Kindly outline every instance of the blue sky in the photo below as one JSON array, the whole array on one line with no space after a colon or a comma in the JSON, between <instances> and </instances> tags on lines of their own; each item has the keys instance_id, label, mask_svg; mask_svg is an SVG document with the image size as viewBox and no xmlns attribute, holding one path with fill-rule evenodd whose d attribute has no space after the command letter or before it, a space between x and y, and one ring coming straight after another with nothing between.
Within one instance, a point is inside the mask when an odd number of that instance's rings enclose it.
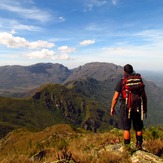
<instances>
[{"instance_id":1,"label":"blue sky","mask_svg":"<svg viewBox=\"0 0 163 163\"><path fill-rule=\"evenodd\" d=\"M123 66L127 63L132 64L136 70L163 70L163 0L0 0L0 66L7 65L30 65L41 62L47 63L48 62L63 64L69 68L74 68L89 62L105 62L112 63Z\"/></svg>"}]
</instances>

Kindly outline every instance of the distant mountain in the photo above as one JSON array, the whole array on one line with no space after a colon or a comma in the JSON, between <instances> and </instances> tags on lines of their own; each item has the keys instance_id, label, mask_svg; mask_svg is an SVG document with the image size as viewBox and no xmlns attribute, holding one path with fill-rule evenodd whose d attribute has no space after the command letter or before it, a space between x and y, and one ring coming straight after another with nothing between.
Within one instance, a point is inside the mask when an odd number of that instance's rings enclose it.
<instances>
[{"instance_id":1,"label":"distant mountain","mask_svg":"<svg viewBox=\"0 0 163 163\"><path fill-rule=\"evenodd\" d=\"M56 63L57 64L47 63L39 63L34 65L28 66L4 66L0 67L0 71L1 75L0 80L0 95L4 96L13 97L24 97L29 95L32 90L37 88L44 84L51 83L57 84L62 84L67 82L70 81L88 78L86 77L97 79L95 80L103 81L108 79L112 79L116 78L122 74L123 70L121 66L113 65L115 64L108 63L92 62L94 63L89 63L74 69L70 70L66 67L60 64Z\"/></svg>"},{"instance_id":2,"label":"distant mountain","mask_svg":"<svg viewBox=\"0 0 163 163\"><path fill-rule=\"evenodd\" d=\"M60 64L55 64L49 63L45 64L41 63L29 66L6 66L0 67L1 76L0 79L0 94L4 96L8 96L11 98L4 97L0 98L0 127L3 131L2 135L16 128L24 126L34 129L41 129L54 124L61 123L70 123L71 125L83 127L92 130L105 130L106 128L110 128L110 125L118 127L118 123L117 116L113 118L109 116L109 110L116 83L123 75L123 69L121 66L110 63L106 63L92 62L94 63L89 63L74 69L70 70L66 67ZM154 125L163 124L163 110L162 112L163 105L162 101L163 97L163 89L151 81L147 80L143 77L148 98L148 118L145 122L147 126ZM118 103L116 107L117 113L118 114L120 103ZM81 112L81 107L84 107L85 112ZM22 97L16 99L10 97ZM42 88L38 88L45 84Z\"/></svg>"},{"instance_id":3,"label":"distant mountain","mask_svg":"<svg viewBox=\"0 0 163 163\"><path fill-rule=\"evenodd\" d=\"M72 74L66 79L64 83L68 81L71 81L80 79L93 78L99 81L104 81L109 79L113 79L119 77L123 72L123 68L120 66L114 65L116 64L101 62L103 63L97 62L91 62L93 63L88 63L83 66L81 66L72 70Z\"/></svg>"},{"instance_id":4,"label":"distant mountain","mask_svg":"<svg viewBox=\"0 0 163 163\"><path fill-rule=\"evenodd\" d=\"M43 63L39 63L34 65L28 66L4 66L0 67L0 75L1 73L0 82L0 88L6 89L25 88L31 88L38 87L43 84L48 83L62 83L68 78L71 73L71 70L70 70L66 67L60 64L55 64L49 63L45 64Z\"/></svg>"},{"instance_id":5,"label":"distant mountain","mask_svg":"<svg viewBox=\"0 0 163 163\"><path fill-rule=\"evenodd\" d=\"M163 88L163 72L159 72L158 70L158 72L148 71L141 71L141 73L146 80L148 80L152 81L157 85Z\"/></svg>"}]
</instances>

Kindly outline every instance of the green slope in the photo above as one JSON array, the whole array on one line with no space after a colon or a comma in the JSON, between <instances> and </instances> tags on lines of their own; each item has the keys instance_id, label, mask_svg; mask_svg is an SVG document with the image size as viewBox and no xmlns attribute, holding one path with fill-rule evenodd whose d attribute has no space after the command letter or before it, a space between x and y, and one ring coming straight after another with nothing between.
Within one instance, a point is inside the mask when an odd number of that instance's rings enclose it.
<instances>
[{"instance_id":1,"label":"green slope","mask_svg":"<svg viewBox=\"0 0 163 163\"><path fill-rule=\"evenodd\" d=\"M22 127L26 127L33 130L40 130L52 125L56 124L65 123L70 124L75 127L82 127L88 130L96 131L103 128L109 128L109 121L110 121L109 117L106 113L106 108L99 103L93 100L88 99L74 92L73 89L69 89L64 86L57 84L50 84L42 86L40 89L39 88L36 92L32 97L21 99L8 98L0 97L0 128L1 130L0 137L2 137L11 130Z\"/></svg>"},{"instance_id":2,"label":"green slope","mask_svg":"<svg viewBox=\"0 0 163 163\"><path fill-rule=\"evenodd\" d=\"M91 78L82 79L74 81L68 82L67 81L66 86L72 88L75 92L79 93L85 97L89 99L95 100L95 101L100 103L104 105L104 109L105 107L107 112L108 111L110 107L112 98L114 93L114 89L118 80L119 80L120 76L118 77L113 79L109 79L104 81L99 81L95 79ZM152 82L146 81L144 81L148 100L148 118L144 120L145 123L147 127L154 125L163 125L163 109L162 111L163 105L163 89L161 88L160 88ZM119 100L116 106L117 115L120 108L120 100ZM116 116L114 120L116 124L117 122L117 118Z\"/></svg>"}]
</instances>

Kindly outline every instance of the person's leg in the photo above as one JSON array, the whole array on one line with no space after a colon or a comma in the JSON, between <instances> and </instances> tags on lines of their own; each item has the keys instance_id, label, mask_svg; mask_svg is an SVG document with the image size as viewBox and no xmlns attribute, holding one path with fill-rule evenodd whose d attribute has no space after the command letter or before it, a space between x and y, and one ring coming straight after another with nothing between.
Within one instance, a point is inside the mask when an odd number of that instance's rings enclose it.
<instances>
[{"instance_id":1,"label":"person's leg","mask_svg":"<svg viewBox=\"0 0 163 163\"><path fill-rule=\"evenodd\" d=\"M136 141L136 146L138 149L142 149L142 141L143 143L142 131L136 131L136 137L137 143Z\"/></svg>"},{"instance_id":2,"label":"person's leg","mask_svg":"<svg viewBox=\"0 0 163 163\"><path fill-rule=\"evenodd\" d=\"M136 146L138 149L142 149L143 138L142 134L143 135L142 131L143 127L143 121L141 119L141 115L139 113L135 113L133 117L134 117L133 120L133 125L134 129L136 132Z\"/></svg>"},{"instance_id":3,"label":"person's leg","mask_svg":"<svg viewBox=\"0 0 163 163\"><path fill-rule=\"evenodd\" d=\"M131 123L131 119L128 119L128 115L127 117L128 113L128 111L129 110L125 109L125 105L124 104L121 108L120 113L120 128L123 129L124 133L123 131L124 144L130 144L130 135Z\"/></svg>"},{"instance_id":4,"label":"person's leg","mask_svg":"<svg viewBox=\"0 0 163 163\"><path fill-rule=\"evenodd\" d=\"M130 144L130 131L128 130L124 130L123 134L124 140L124 144Z\"/></svg>"}]
</instances>

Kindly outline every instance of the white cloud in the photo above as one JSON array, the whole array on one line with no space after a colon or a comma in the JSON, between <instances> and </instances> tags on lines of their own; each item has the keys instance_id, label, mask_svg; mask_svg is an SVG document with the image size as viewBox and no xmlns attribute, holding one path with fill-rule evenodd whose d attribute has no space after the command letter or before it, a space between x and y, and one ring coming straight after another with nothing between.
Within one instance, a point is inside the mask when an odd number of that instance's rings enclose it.
<instances>
[{"instance_id":1,"label":"white cloud","mask_svg":"<svg viewBox=\"0 0 163 163\"><path fill-rule=\"evenodd\" d=\"M1 29L6 30L4 31L13 29L16 30L20 30L35 31L42 31L43 29L39 27L30 25L23 24L14 19L8 19L0 18L1 25L0 23L0 25Z\"/></svg>"},{"instance_id":2,"label":"white cloud","mask_svg":"<svg viewBox=\"0 0 163 163\"><path fill-rule=\"evenodd\" d=\"M64 22L65 20L65 18L61 16L60 15L59 20L60 22Z\"/></svg>"},{"instance_id":3,"label":"white cloud","mask_svg":"<svg viewBox=\"0 0 163 163\"><path fill-rule=\"evenodd\" d=\"M158 40L156 41L161 41L163 38L163 31L159 30L144 30L146 31L142 31L140 32L135 34L135 36L139 36L143 38L147 38L146 39L155 41Z\"/></svg>"},{"instance_id":4,"label":"white cloud","mask_svg":"<svg viewBox=\"0 0 163 163\"><path fill-rule=\"evenodd\" d=\"M16 30L21 30L34 31L41 31L42 29L42 28L34 26L21 24L11 24L11 28L15 29Z\"/></svg>"},{"instance_id":5,"label":"white cloud","mask_svg":"<svg viewBox=\"0 0 163 163\"><path fill-rule=\"evenodd\" d=\"M67 60L70 59L69 55L67 54L61 54L59 57L59 59L63 60Z\"/></svg>"},{"instance_id":6,"label":"white cloud","mask_svg":"<svg viewBox=\"0 0 163 163\"><path fill-rule=\"evenodd\" d=\"M31 52L24 55L24 56L29 58L32 59L55 59L58 57L54 55L56 55L56 54L53 50L43 49L39 51L37 51Z\"/></svg>"},{"instance_id":7,"label":"white cloud","mask_svg":"<svg viewBox=\"0 0 163 163\"><path fill-rule=\"evenodd\" d=\"M16 35L16 32L13 28L10 32L10 34L14 35L15 33Z\"/></svg>"},{"instance_id":8,"label":"white cloud","mask_svg":"<svg viewBox=\"0 0 163 163\"><path fill-rule=\"evenodd\" d=\"M117 5L118 0L112 0L112 4L115 5Z\"/></svg>"},{"instance_id":9,"label":"white cloud","mask_svg":"<svg viewBox=\"0 0 163 163\"><path fill-rule=\"evenodd\" d=\"M85 46L90 45L95 43L95 41L93 40L85 40L81 42L80 43L81 46Z\"/></svg>"},{"instance_id":10,"label":"white cloud","mask_svg":"<svg viewBox=\"0 0 163 163\"><path fill-rule=\"evenodd\" d=\"M107 1L105 0L92 0L90 1L93 6L101 6L107 3Z\"/></svg>"},{"instance_id":11,"label":"white cloud","mask_svg":"<svg viewBox=\"0 0 163 163\"><path fill-rule=\"evenodd\" d=\"M43 49L39 51L30 52L23 55L23 57L26 57L30 59L43 59L58 60L66 60L70 59L69 55L65 53L63 54L57 54L55 51L47 49Z\"/></svg>"},{"instance_id":12,"label":"white cloud","mask_svg":"<svg viewBox=\"0 0 163 163\"><path fill-rule=\"evenodd\" d=\"M0 44L7 45L7 47L12 48L28 48L32 49L39 48L51 48L55 46L55 44L51 43L50 43L46 41L39 40L34 42L30 42L25 39L20 37L16 37L11 34L13 33L1 32L0 35Z\"/></svg>"},{"instance_id":13,"label":"white cloud","mask_svg":"<svg viewBox=\"0 0 163 163\"><path fill-rule=\"evenodd\" d=\"M15 13L24 18L36 20L43 22L47 21L51 19L51 15L47 12L39 9L35 7L28 8L24 7L17 1L16 2L18 3L12 3L12 1L6 1L8 2L2 1L0 3L0 9L3 10L4 10Z\"/></svg>"},{"instance_id":14,"label":"white cloud","mask_svg":"<svg viewBox=\"0 0 163 163\"><path fill-rule=\"evenodd\" d=\"M24 56L31 59L45 59L60 60L66 60L70 59L70 56L68 54L75 51L75 48L73 48L66 46L60 46L62 47L58 47L59 52L58 50L58 52L54 51L55 50L44 49L37 51L27 53L24 55L22 56Z\"/></svg>"},{"instance_id":15,"label":"white cloud","mask_svg":"<svg viewBox=\"0 0 163 163\"><path fill-rule=\"evenodd\" d=\"M86 3L87 9L86 10L90 11L95 7L99 7L107 3L107 1L105 0L87 0Z\"/></svg>"},{"instance_id":16,"label":"white cloud","mask_svg":"<svg viewBox=\"0 0 163 163\"><path fill-rule=\"evenodd\" d=\"M28 47L33 49L36 48L44 48L42 47L50 48L54 47L54 44L52 43L50 43L46 41L38 40L39 41L32 42L28 42Z\"/></svg>"},{"instance_id":17,"label":"white cloud","mask_svg":"<svg viewBox=\"0 0 163 163\"><path fill-rule=\"evenodd\" d=\"M58 47L58 49L60 52L65 54L73 52L77 49L66 46L60 46L62 47Z\"/></svg>"}]
</instances>

